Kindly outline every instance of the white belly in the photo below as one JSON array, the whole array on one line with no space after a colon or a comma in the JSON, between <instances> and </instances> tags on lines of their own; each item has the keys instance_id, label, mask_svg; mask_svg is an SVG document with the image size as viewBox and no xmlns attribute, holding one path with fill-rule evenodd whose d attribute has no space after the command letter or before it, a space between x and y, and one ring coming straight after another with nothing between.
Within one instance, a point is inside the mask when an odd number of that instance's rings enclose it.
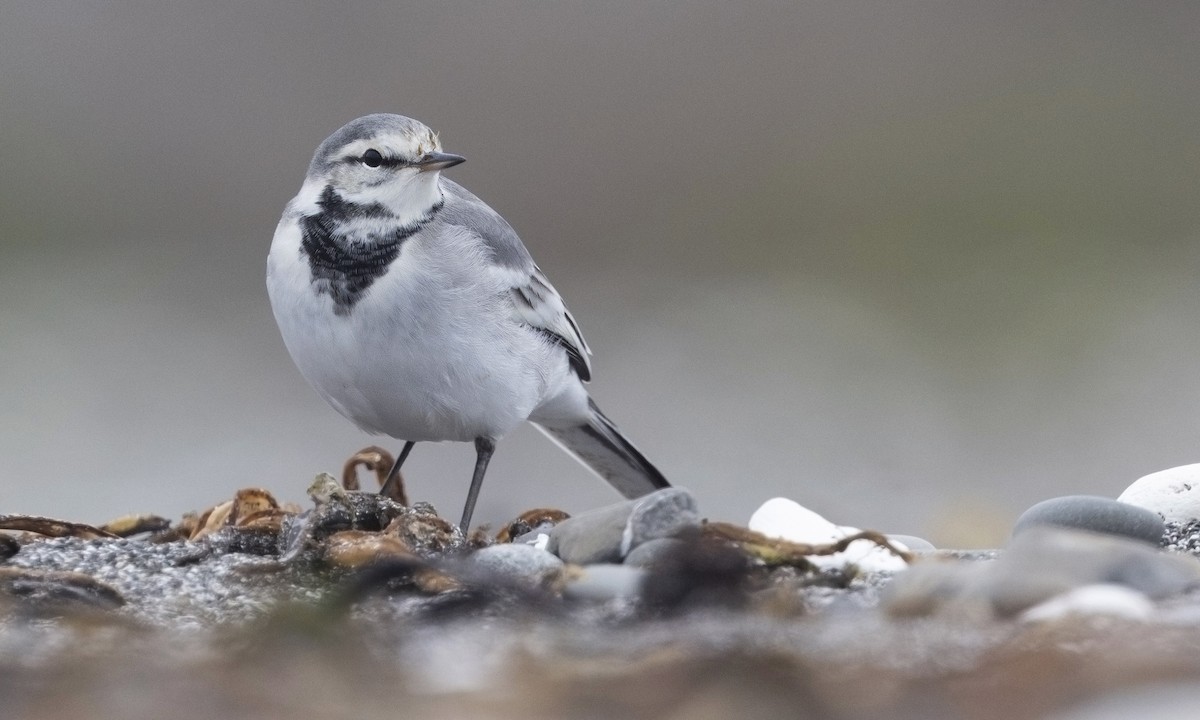
<instances>
[{"instance_id":1,"label":"white belly","mask_svg":"<svg viewBox=\"0 0 1200 720\"><path fill-rule=\"evenodd\" d=\"M500 438L529 416L546 398L560 391L568 373L565 355L535 333L513 321L506 288L490 274L475 272L478 249L464 238L461 247L440 246L435 255L415 236L403 245L399 259L387 273L376 280L348 314L336 315L331 297L314 292L308 265L283 230L277 235L268 264L268 290L283 339L300 372L333 407L364 430L412 441L469 441L481 436Z\"/></svg>"}]
</instances>

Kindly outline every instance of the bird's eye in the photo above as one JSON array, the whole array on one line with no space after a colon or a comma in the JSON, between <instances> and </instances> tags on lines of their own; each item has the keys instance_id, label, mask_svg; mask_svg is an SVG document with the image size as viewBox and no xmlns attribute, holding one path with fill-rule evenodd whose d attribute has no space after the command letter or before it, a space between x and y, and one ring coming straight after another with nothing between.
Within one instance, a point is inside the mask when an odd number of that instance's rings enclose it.
<instances>
[{"instance_id":1,"label":"bird's eye","mask_svg":"<svg viewBox=\"0 0 1200 720\"><path fill-rule=\"evenodd\" d=\"M369 149L364 152L360 159L363 164L369 167L375 168L381 166L383 163L383 158L380 152L374 149Z\"/></svg>"}]
</instances>

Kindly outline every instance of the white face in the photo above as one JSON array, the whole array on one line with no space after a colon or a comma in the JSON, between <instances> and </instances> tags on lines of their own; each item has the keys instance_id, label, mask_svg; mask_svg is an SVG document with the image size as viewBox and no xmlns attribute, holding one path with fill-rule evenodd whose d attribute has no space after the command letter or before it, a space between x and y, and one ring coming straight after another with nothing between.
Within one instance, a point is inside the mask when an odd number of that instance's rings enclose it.
<instances>
[{"instance_id":1,"label":"white face","mask_svg":"<svg viewBox=\"0 0 1200 720\"><path fill-rule=\"evenodd\" d=\"M344 197L354 202L383 204L399 214L407 215L424 213L441 198L437 187L439 174L438 170L422 169L417 164L422 158L441 149L440 142L434 133L426 128L425 132L380 134L369 138L355 140L333 151L328 158L328 173L324 181L334 186Z\"/></svg>"}]
</instances>

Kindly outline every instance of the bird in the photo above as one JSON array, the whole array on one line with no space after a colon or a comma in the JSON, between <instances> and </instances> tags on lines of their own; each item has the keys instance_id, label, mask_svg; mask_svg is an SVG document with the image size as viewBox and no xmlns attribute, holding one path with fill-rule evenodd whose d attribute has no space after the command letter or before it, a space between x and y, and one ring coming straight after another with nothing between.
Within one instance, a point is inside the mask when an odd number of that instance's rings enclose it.
<instances>
[{"instance_id":1,"label":"bird","mask_svg":"<svg viewBox=\"0 0 1200 720\"><path fill-rule=\"evenodd\" d=\"M325 139L316 149L298 194L285 206L268 253L266 282L271 306L286 348L303 377L339 413L364 431L405 441L380 492L387 494L399 477L400 468L417 442L474 442L476 460L459 527L466 533L497 441L527 420L629 499L671 486L665 477L595 404L584 385L592 378L591 351L564 302L508 222L475 195L441 174L466 159L443 150L439 136L423 123L401 115L380 112L354 119Z\"/></svg>"}]
</instances>

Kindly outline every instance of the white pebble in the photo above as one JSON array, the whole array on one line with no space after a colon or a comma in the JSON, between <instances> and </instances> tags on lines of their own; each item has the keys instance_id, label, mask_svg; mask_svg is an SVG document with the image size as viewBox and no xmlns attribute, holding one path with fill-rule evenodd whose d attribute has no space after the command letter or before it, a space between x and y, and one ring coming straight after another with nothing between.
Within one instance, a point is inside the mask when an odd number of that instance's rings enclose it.
<instances>
[{"instance_id":1,"label":"white pebble","mask_svg":"<svg viewBox=\"0 0 1200 720\"><path fill-rule=\"evenodd\" d=\"M752 516L748 525L750 529L767 536L805 544L829 544L858 532L858 528L836 525L815 512L804 507L790 499L779 497L766 501ZM831 555L819 556L809 556L809 560L820 568L842 568L852 564L864 572L897 571L904 570L907 566L904 560L887 550L868 540L857 540L850 544L845 551ZM901 543L894 542L898 549L907 550Z\"/></svg>"},{"instance_id":2,"label":"white pebble","mask_svg":"<svg viewBox=\"0 0 1200 720\"><path fill-rule=\"evenodd\" d=\"M1148 620L1154 612L1154 606L1151 600L1142 593L1122 585L1102 583L1086 585L1055 596L1025 611L1020 618L1027 622L1044 622L1074 615L1103 615L1141 621Z\"/></svg>"},{"instance_id":3,"label":"white pebble","mask_svg":"<svg viewBox=\"0 0 1200 720\"><path fill-rule=\"evenodd\" d=\"M1200 464L1191 464L1164 470L1147 475L1134 482L1118 497L1118 501L1144 508L1160 514L1166 521L1186 522L1200 518Z\"/></svg>"},{"instance_id":4,"label":"white pebble","mask_svg":"<svg viewBox=\"0 0 1200 720\"><path fill-rule=\"evenodd\" d=\"M836 541L845 536L844 530L813 511L790 499L779 497L767 501L751 516L748 527L752 530L770 536L798 543L823 544Z\"/></svg>"}]
</instances>

